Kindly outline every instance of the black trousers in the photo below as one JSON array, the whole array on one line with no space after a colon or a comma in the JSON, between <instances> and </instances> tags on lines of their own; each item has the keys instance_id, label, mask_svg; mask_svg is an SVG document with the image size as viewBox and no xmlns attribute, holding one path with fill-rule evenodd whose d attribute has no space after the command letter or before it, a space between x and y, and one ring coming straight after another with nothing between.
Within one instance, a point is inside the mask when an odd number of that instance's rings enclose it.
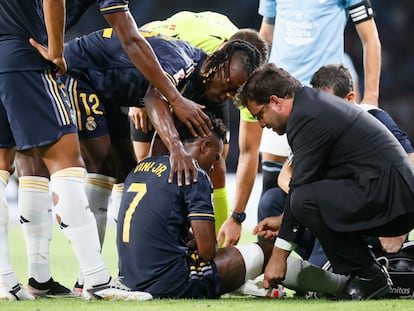
<instances>
[{"instance_id":1,"label":"black trousers","mask_svg":"<svg viewBox=\"0 0 414 311\"><path fill-rule=\"evenodd\" d=\"M346 274L358 271L377 263L375 258L370 250L366 241L366 237L370 235L376 236L380 235L396 236L410 231L414 226L414 213L403 215L393 219L384 225L376 227L369 228L363 231L351 231L352 224L349 225L350 231L336 231L335 228L328 226L320 210L320 201L318 197L323 191L318 191L317 188L323 186L323 183L316 182L296 188L291 195L290 205L292 213L298 222L310 229L313 234L320 242L336 273ZM350 191L344 188L337 191Z\"/></svg>"}]
</instances>

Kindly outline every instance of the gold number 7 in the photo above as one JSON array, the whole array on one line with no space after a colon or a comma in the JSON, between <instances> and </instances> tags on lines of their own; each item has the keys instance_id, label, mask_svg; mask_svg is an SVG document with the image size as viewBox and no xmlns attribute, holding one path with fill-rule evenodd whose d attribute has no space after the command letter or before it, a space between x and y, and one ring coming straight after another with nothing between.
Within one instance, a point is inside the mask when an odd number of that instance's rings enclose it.
<instances>
[{"instance_id":1,"label":"gold number 7","mask_svg":"<svg viewBox=\"0 0 414 311\"><path fill-rule=\"evenodd\" d=\"M130 239L130 228L132 216L136 209L140 201L146 193L147 192L147 188L146 184L142 183L132 183L129 187L127 191L130 192L135 192L136 194L134 198L130 204L126 212L126 214L124 219L123 232L122 241L126 243L129 243Z\"/></svg>"}]
</instances>

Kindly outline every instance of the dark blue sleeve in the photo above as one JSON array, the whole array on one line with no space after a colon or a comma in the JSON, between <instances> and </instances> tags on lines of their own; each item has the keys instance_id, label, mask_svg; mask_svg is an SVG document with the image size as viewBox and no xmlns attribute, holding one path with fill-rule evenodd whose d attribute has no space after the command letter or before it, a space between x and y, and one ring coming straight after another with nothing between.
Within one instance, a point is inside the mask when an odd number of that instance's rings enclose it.
<instances>
[{"instance_id":1,"label":"dark blue sleeve","mask_svg":"<svg viewBox=\"0 0 414 311\"><path fill-rule=\"evenodd\" d=\"M128 7L129 1L125 0L97 0L97 2L99 6L100 11L103 15L108 14L124 11L128 11L129 9Z\"/></svg>"},{"instance_id":2,"label":"dark blue sleeve","mask_svg":"<svg viewBox=\"0 0 414 311\"><path fill-rule=\"evenodd\" d=\"M414 150L410 141L408 138L407 134L399 127L393 119L386 111L379 109L374 109L367 111L376 118L386 126L392 133L395 136L402 146L407 153L411 153L414 152Z\"/></svg>"},{"instance_id":3,"label":"dark blue sleeve","mask_svg":"<svg viewBox=\"0 0 414 311\"><path fill-rule=\"evenodd\" d=\"M188 186L185 192L185 201L188 208L188 220L207 220L214 221L214 212L212 196L213 191L211 183L209 178L204 171L199 170L199 179L197 183L193 183L191 186Z\"/></svg>"},{"instance_id":4,"label":"dark blue sleeve","mask_svg":"<svg viewBox=\"0 0 414 311\"><path fill-rule=\"evenodd\" d=\"M72 0L70 1L66 1L66 31L70 30L71 27L75 25L87 10L92 5L97 1L93 0Z\"/></svg>"}]
</instances>

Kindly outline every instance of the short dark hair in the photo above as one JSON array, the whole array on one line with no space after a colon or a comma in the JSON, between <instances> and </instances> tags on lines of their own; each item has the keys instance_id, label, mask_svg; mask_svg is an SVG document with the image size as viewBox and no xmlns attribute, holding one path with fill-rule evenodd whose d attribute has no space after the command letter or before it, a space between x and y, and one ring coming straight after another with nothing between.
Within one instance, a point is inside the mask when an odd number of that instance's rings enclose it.
<instances>
[{"instance_id":1,"label":"short dark hair","mask_svg":"<svg viewBox=\"0 0 414 311\"><path fill-rule=\"evenodd\" d=\"M281 98L292 98L297 91L302 86L299 81L286 71L272 63L268 63L260 67L252 74L250 76L246 82L240 89L236 97L236 105L242 106L246 106L248 100L253 100L260 105L268 104L271 95L275 95Z\"/></svg>"},{"instance_id":2,"label":"short dark hair","mask_svg":"<svg viewBox=\"0 0 414 311\"><path fill-rule=\"evenodd\" d=\"M316 71L312 77L310 83L314 88L322 89L332 88L334 95L339 97L344 98L349 92L354 91L354 84L352 76L347 68L342 65L333 64L329 65L323 66Z\"/></svg>"},{"instance_id":3,"label":"short dark hair","mask_svg":"<svg viewBox=\"0 0 414 311\"><path fill-rule=\"evenodd\" d=\"M218 118L213 114L209 112L206 112L212 123L213 127L211 130L213 134L223 141L226 139L227 132L227 128L222 119ZM177 130L179 134L180 140L183 142L187 142L194 141L196 138L192 135L187 126L186 126L182 123L181 122L179 126L177 126Z\"/></svg>"},{"instance_id":4,"label":"short dark hair","mask_svg":"<svg viewBox=\"0 0 414 311\"><path fill-rule=\"evenodd\" d=\"M267 61L268 57L269 51L268 45L264 38L262 38L257 30L250 28L242 28L231 36L228 41L241 40L245 41L251 44L258 49L262 57L262 61L263 63Z\"/></svg>"}]
</instances>

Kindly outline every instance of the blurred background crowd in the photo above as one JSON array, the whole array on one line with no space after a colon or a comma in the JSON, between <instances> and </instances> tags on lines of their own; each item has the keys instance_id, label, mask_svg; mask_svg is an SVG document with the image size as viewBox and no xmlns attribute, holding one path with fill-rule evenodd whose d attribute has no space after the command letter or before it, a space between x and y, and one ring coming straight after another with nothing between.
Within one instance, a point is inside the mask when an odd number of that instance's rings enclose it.
<instances>
[{"instance_id":1,"label":"blurred background crowd","mask_svg":"<svg viewBox=\"0 0 414 311\"><path fill-rule=\"evenodd\" d=\"M408 0L391 1L387 0L370 0L376 14L376 21L382 45L382 65L379 106L389 113L414 142L414 97L414 1ZM162 0L130 0L130 8L138 24L141 25L152 20L163 19L181 10L200 11L208 10L219 12L228 16L236 26L243 28L247 27L259 29L262 18L257 14L258 0L240 0L236 1L224 0L213 0L205 1L183 0L168 1ZM68 39L108 26L96 8L91 8L77 26L67 35ZM351 56L360 78L363 83L363 76L361 44L353 27L347 27L345 35L346 41L345 51ZM236 108L232 108L232 120L230 152L227 161L229 172L235 171L237 164L238 150L237 146L238 116Z\"/></svg>"}]
</instances>

